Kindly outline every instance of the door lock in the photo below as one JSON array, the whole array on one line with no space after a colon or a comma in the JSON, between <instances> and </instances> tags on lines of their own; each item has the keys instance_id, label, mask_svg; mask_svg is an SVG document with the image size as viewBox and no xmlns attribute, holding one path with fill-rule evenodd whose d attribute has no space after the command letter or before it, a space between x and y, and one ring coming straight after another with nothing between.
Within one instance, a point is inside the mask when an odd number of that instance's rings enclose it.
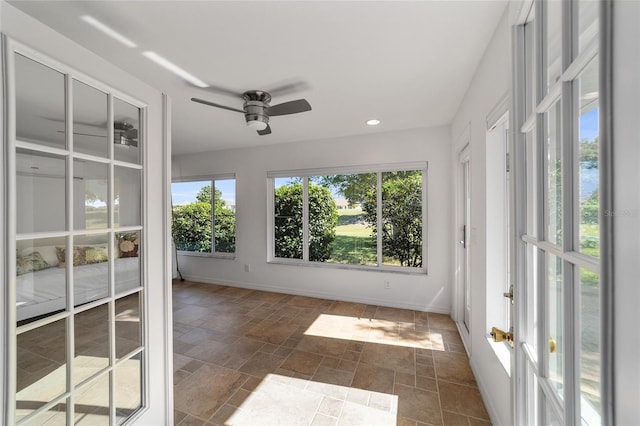
<instances>
[{"instance_id":1,"label":"door lock","mask_svg":"<svg viewBox=\"0 0 640 426\"><path fill-rule=\"evenodd\" d=\"M551 337L549 337L549 352L552 353L556 353L557 351L557 345L556 340Z\"/></svg>"},{"instance_id":2,"label":"door lock","mask_svg":"<svg viewBox=\"0 0 640 426\"><path fill-rule=\"evenodd\" d=\"M491 337L492 337L494 342L496 342L507 341L513 348L514 340L514 335L512 331L512 329L508 332L503 331L495 327L493 327L490 333Z\"/></svg>"},{"instance_id":3,"label":"door lock","mask_svg":"<svg viewBox=\"0 0 640 426\"><path fill-rule=\"evenodd\" d=\"M503 294L504 297L510 299L511 304L514 304L514 298L513 289L513 285L510 287L508 292L504 293Z\"/></svg>"}]
</instances>

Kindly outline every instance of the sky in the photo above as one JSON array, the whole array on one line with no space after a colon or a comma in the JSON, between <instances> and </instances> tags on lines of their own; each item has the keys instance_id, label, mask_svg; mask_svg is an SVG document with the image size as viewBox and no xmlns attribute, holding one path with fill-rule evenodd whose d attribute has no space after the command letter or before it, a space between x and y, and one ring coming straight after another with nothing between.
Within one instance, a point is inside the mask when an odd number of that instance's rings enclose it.
<instances>
[{"instance_id":1,"label":"sky","mask_svg":"<svg viewBox=\"0 0 640 426\"><path fill-rule=\"evenodd\" d=\"M176 182L172 183L172 205L180 205L194 202L197 194L203 186L210 185L212 181L200 181L196 182ZM216 188L222 192L222 199L226 201L228 205L235 205L235 179L229 179L225 180L216 180L215 182Z\"/></svg>"}]
</instances>

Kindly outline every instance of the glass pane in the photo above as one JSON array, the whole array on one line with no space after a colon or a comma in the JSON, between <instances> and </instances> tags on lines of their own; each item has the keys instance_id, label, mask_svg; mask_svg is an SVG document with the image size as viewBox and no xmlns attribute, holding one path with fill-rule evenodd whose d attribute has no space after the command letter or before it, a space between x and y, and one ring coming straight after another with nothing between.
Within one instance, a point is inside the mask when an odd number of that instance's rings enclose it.
<instances>
[{"instance_id":1,"label":"glass pane","mask_svg":"<svg viewBox=\"0 0 640 426\"><path fill-rule=\"evenodd\" d=\"M601 321L600 308L599 274L580 268L580 328L581 335L580 358L580 370L581 416L584 424L591 425L601 424L600 369L601 354L600 335L600 325Z\"/></svg>"},{"instance_id":2,"label":"glass pane","mask_svg":"<svg viewBox=\"0 0 640 426\"><path fill-rule=\"evenodd\" d=\"M27 426L39 426L43 425L52 426L66 426L67 408L67 402L63 403L60 403L45 412L38 415L20 424L22 425Z\"/></svg>"},{"instance_id":3,"label":"glass pane","mask_svg":"<svg viewBox=\"0 0 640 426\"><path fill-rule=\"evenodd\" d=\"M535 72L536 68L535 41L534 35L535 33L535 26L534 13L535 7L531 7L530 17L524 27L525 45L525 64L524 68L525 76L525 116L528 117L534 112L537 104L536 93L536 83Z\"/></svg>"},{"instance_id":4,"label":"glass pane","mask_svg":"<svg viewBox=\"0 0 640 426\"><path fill-rule=\"evenodd\" d=\"M377 178L375 173L365 173L361 174L333 175L311 177L309 185L310 210L310 260L353 265L377 265L377 256L375 230L376 224L376 186Z\"/></svg>"},{"instance_id":5,"label":"glass pane","mask_svg":"<svg viewBox=\"0 0 640 426\"><path fill-rule=\"evenodd\" d=\"M66 164L65 157L22 149L16 149L16 191L17 233L24 233L58 231L64 231L66 227L66 218L65 214L66 208Z\"/></svg>"},{"instance_id":6,"label":"glass pane","mask_svg":"<svg viewBox=\"0 0 640 426\"><path fill-rule=\"evenodd\" d=\"M546 135L545 157L546 165L545 187L546 205L547 239L549 242L560 245L562 240L562 177L561 154L561 122L560 118L561 110L561 103L557 102L545 115Z\"/></svg>"},{"instance_id":7,"label":"glass pane","mask_svg":"<svg viewBox=\"0 0 640 426\"><path fill-rule=\"evenodd\" d=\"M544 3L547 9L546 34L546 51L547 87L547 91L559 80L562 71L561 58L562 36L562 0L548 0Z\"/></svg>"},{"instance_id":8,"label":"glass pane","mask_svg":"<svg viewBox=\"0 0 640 426\"><path fill-rule=\"evenodd\" d=\"M577 2L578 8L578 22L579 50L582 51L593 42L597 41L599 30L599 17L601 0L580 0Z\"/></svg>"},{"instance_id":9,"label":"glass pane","mask_svg":"<svg viewBox=\"0 0 640 426\"><path fill-rule=\"evenodd\" d=\"M27 323L44 316L49 315L66 309L66 271L64 264L60 266L59 249L66 247L66 239L62 237L16 241L16 297L17 319L19 325Z\"/></svg>"},{"instance_id":10,"label":"glass pane","mask_svg":"<svg viewBox=\"0 0 640 426\"><path fill-rule=\"evenodd\" d=\"M74 229L99 229L108 227L108 165L84 160L74 159L74 178L73 182L74 188Z\"/></svg>"},{"instance_id":11,"label":"glass pane","mask_svg":"<svg viewBox=\"0 0 640 426\"><path fill-rule=\"evenodd\" d=\"M74 305L77 306L109 296L109 271L108 234L95 234L74 237L72 258L73 264ZM59 248L59 256L61 264L66 260L66 248Z\"/></svg>"},{"instance_id":12,"label":"glass pane","mask_svg":"<svg viewBox=\"0 0 640 426\"><path fill-rule=\"evenodd\" d=\"M75 393L75 411L74 424L92 426L105 425L109 425L109 374L105 374Z\"/></svg>"},{"instance_id":13,"label":"glass pane","mask_svg":"<svg viewBox=\"0 0 640 426\"><path fill-rule=\"evenodd\" d=\"M73 80L73 151L108 158L109 154L107 119L107 94L100 91L79 81Z\"/></svg>"},{"instance_id":14,"label":"glass pane","mask_svg":"<svg viewBox=\"0 0 640 426\"><path fill-rule=\"evenodd\" d=\"M140 314L140 293L135 293L115 301L115 322L116 344L116 357L118 360L142 345L141 337Z\"/></svg>"},{"instance_id":15,"label":"glass pane","mask_svg":"<svg viewBox=\"0 0 640 426\"><path fill-rule=\"evenodd\" d=\"M141 361L142 357L142 353L140 353L116 367L115 396L117 424L121 424L137 410L141 407L141 389L142 367Z\"/></svg>"},{"instance_id":16,"label":"glass pane","mask_svg":"<svg viewBox=\"0 0 640 426\"><path fill-rule=\"evenodd\" d=\"M531 236L537 237L537 201L536 192L538 173L538 167L535 131L531 131L525 135L525 143L526 191L526 233Z\"/></svg>"},{"instance_id":17,"label":"glass pane","mask_svg":"<svg viewBox=\"0 0 640 426\"><path fill-rule=\"evenodd\" d=\"M537 355L538 341L538 308L539 304L538 279L538 250L536 246L527 243L526 248L526 280L527 284L526 288L527 304L523 307L526 309L527 321L527 335L524 340L534 349L532 352L535 357Z\"/></svg>"},{"instance_id":18,"label":"glass pane","mask_svg":"<svg viewBox=\"0 0 640 426\"><path fill-rule=\"evenodd\" d=\"M580 213L579 224L579 251L598 258L600 253L599 220L599 128L598 61L597 57L587 67L577 81L580 99L579 103L580 107L578 121L579 139L579 209Z\"/></svg>"},{"instance_id":19,"label":"glass pane","mask_svg":"<svg viewBox=\"0 0 640 426\"><path fill-rule=\"evenodd\" d=\"M194 181L190 182L172 182L172 232L177 251L212 252L212 222L211 197L212 181Z\"/></svg>"},{"instance_id":20,"label":"glass pane","mask_svg":"<svg viewBox=\"0 0 640 426\"><path fill-rule=\"evenodd\" d=\"M388 172L382 173L382 264L387 265L422 268L422 173L419 169L410 171Z\"/></svg>"},{"instance_id":21,"label":"glass pane","mask_svg":"<svg viewBox=\"0 0 640 426\"><path fill-rule=\"evenodd\" d=\"M564 426L565 424L561 419L553 410L550 404L548 404L545 399L545 406L546 404L545 411L546 415L545 416L545 423L543 423L547 426Z\"/></svg>"},{"instance_id":22,"label":"glass pane","mask_svg":"<svg viewBox=\"0 0 640 426\"><path fill-rule=\"evenodd\" d=\"M74 316L74 341L75 345L74 356L74 384L76 385L88 378L94 375L109 365L109 318L108 305L105 304L80 313Z\"/></svg>"},{"instance_id":23,"label":"glass pane","mask_svg":"<svg viewBox=\"0 0 640 426\"><path fill-rule=\"evenodd\" d=\"M37 409L50 402L67 390L66 372L66 324L64 319L17 335L17 369L16 420L22 419Z\"/></svg>"},{"instance_id":24,"label":"glass pane","mask_svg":"<svg viewBox=\"0 0 640 426\"><path fill-rule=\"evenodd\" d=\"M527 370L527 392L528 396L526 399L527 409L526 407L527 418L531 425L539 425L539 402L540 398L539 393L540 392L538 383L538 379L533 367L531 364L527 363L526 372Z\"/></svg>"},{"instance_id":25,"label":"glass pane","mask_svg":"<svg viewBox=\"0 0 640 426\"><path fill-rule=\"evenodd\" d=\"M274 178L274 185L275 189L274 196L274 215L275 257L282 258L290 258L303 259L303 195L302 178L288 177L290 178Z\"/></svg>"},{"instance_id":26,"label":"glass pane","mask_svg":"<svg viewBox=\"0 0 640 426\"><path fill-rule=\"evenodd\" d=\"M136 226L141 224L141 170L116 166L114 168L114 225L123 227L126 226Z\"/></svg>"},{"instance_id":27,"label":"glass pane","mask_svg":"<svg viewBox=\"0 0 640 426\"><path fill-rule=\"evenodd\" d=\"M15 58L15 68L16 124L16 136L18 140L64 149L66 145L65 136L65 90L64 75L46 66L16 53Z\"/></svg>"},{"instance_id":28,"label":"glass pane","mask_svg":"<svg viewBox=\"0 0 640 426\"><path fill-rule=\"evenodd\" d=\"M140 109L114 97L114 159L116 160L139 164L141 159L139 138L140 134Z\"/></svg>"},{"instance_id":29,"label":"glass pane","mask_svg":"<svg viewBox=\"0 0 640 426\"><path fill-rule=\"evenodd\" d=\"M563 332L563 318L564 314L563 299L564 295L563 288L563 276L562 259L548 253L546 257L547 265L547 304L546 308L547 312L547 331L546 335L549 341L549 379L557 391L560 398L563 394L564 371L563 364L564 343Z\"/></svg>"},{"instance_id":30,"label":"glass pane","mask_svg":"<svg viewBox=\"0 0 640 426\"><path fill-rule=\"evenodd\" d=\"M215 228L215 252L235 253L235 234L236 228L235 205L235 179L227 179L225 180L215 180L214 184L215 188L215 210L214 214Z\"/></svg>"},{"instance_id":31,"label":"glass pane","mask_svg":"<svg viewBox=\"0 0 640 426\"><path fill-rule=\"evenodd\" d=\"M141 239L139 230L133 232L123 232L115 234L116 257L114 262L115 278L115 289L116 295L125 291L141 286L140 257L140 243Z\"/></svg>"}]
</instances>

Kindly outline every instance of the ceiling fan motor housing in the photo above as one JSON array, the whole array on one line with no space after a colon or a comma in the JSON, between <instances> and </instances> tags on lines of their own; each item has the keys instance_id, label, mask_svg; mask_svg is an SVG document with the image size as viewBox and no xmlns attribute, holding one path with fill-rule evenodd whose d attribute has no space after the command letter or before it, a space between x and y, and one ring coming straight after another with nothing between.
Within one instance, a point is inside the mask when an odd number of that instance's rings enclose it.
<instances>
[{"instance_id":1,"label":"ceiling fan motor housing","mask_svg":"<svg viewBox=\"0 0 640 426\"><path fill-rule=\"evenodd\" d=\"M262 91L249 91L242 94L245 101L244 105L245 117L246 122L249 127L256 130L265 130L269 122L269 118L267 111L271 97L269 93Z\"/></svg>"}]
</instances>

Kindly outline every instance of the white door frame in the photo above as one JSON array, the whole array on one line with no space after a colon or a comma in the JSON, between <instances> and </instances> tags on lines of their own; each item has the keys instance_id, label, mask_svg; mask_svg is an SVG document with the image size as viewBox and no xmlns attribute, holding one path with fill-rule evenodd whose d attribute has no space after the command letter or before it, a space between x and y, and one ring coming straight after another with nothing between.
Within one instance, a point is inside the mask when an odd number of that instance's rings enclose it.
<instances>
[{"instance_id":1,"label":"white door frame","mask_svg":"<svg viewBox=\"0 0 640 426\"><path fill-rule=\"evenodd\" d=\"M470 183L471 167L471 162L469 138L468 135L461 138L462 143L462 147L457 154L456 159L456 173L455 210L456 218L454 228L454 235L456 248L455 253L455 275L456 279L454 288L453 319L457 323L459 332L467 350L470 354L471 348L471 335L470 330L464 325L465 311L465 286L466 280L470 279L469 273L471 253L470 252L470 233L471 229L470 216L468 212L471 208L465 209L466 206L464 198L468 190L468 197L471 201L471 187ZM465 163L467 168L468 180L467 191L465 191L464 173ZM466 257L464 245L461 242L463 238L463 228L466 224Z\"/></svg>"}]
</instances>

